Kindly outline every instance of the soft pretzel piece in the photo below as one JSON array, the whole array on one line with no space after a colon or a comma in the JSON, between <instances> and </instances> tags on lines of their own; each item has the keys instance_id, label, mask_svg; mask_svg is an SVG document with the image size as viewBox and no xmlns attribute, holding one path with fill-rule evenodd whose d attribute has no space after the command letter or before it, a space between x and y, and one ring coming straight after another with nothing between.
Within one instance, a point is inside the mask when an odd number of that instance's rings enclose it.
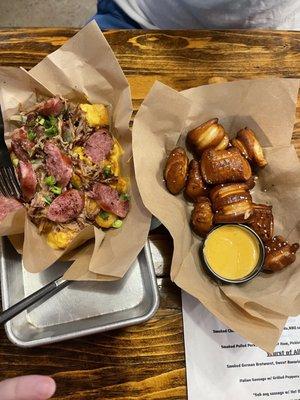
<instances>
[{"instance_id":1,"label":"soft pretzel piece","mask_svg":"<svg viewBox=\"0 0 300 400\"><path fill-rule=\"evenodd\" d=\"M209 148L213 148L219 146L219 149L226 149L229 143L229 139L222 125L218 124L218 118L214 118L207 121L196 128L190 131L187 135L187 142L194 151L200 156L204 150Z\"/></svg>"},{"instance_id":2,"label":"soft pretzel piece","mask_svg":"<svg viewBox=\"0 0 300 400\"><path fill-rule=\"evenodd\" d=\"M200 197L194 205L194 208L191 215L191 224L193 231L201 237L205 237L208 232L210 231L213 226L213 214L210 200L206 197Z\"/></svg>"},{"instance_id":3,"label":"soft pretzel piece","mask_svg":"<svg viewBox=\"0 0 300 400\"><path fill-rule=\"evenodd\" d=\"M184 149L180 147L176 147L178 148L173 149L168 158L166 164L164 172L164 176L166 183L167 189L173 194L178 194L184 187L186 182L187 174L188 162L188 158Z\"/></svg>"},{"instance_id":4,"label":"soft pretzel piece","mask_svg":"<svg viewBox=\"0 0 300 400\"><path fill-rule=\"evenodd\" d=\"M239 149L244 156L260 167L263 167L267 165L267 161L265 158L262 148L253 131L247 127L240 130L237 134L237 138L232 140L232 145Z\"/></svg>"},{"instance_id":5,"label":"soft pretzel piece","mask_svg":"<svg viewBox=\"0 0 300 400\"><path fill-rule=\"evenodd\" d=\"M213 188L210 192L210 197L215 214L214 217L214 223L242 223L247 221L253 212L252 199L251 195L249 191L246 183L236 183L234 184L227 184L219 185Z\"/></svg>"},{"instance_id":6,"label":"soft pretzel piece","mask_svg":"<svg viewBox=\"0 0 300 400\"><path fill-rule=\"evenodd\" d=\"M261 239L265 242L269 240L273 237L274 231L274 220L272 212L272 206L263 204L253 204L253 212L247 224L256 232Z\"/></svg>"},{"instance_id":7,"label":"soft pretzel piece","mask_svg":"<svg viewBox=\"0 0 300 400\"><path fill-rule=\"evenodd\" d=\"M266 255L264 265L264 269L272 271L278 271L286 267L294 262L296 258L296 253L299 248L299 243L288 244L282 236L275 236L265 244Z\"/></svg>"},{"instance_id":8,"label":"soft pretzel piece","mask_svg":"<svg viewBox=\"0 0 300 400\"><path fill-rule=\"evenodd\" d=\"M245 183L250 191L252 189L254 188L256 183L255 181L255 177L253 176L251 176Z\"/></svg>"},{"instance_id":9,"label":"soft pretzel piece","mask_svg":"<svg viewBox=\"0 0 300 400\"><path fill-rule=\"evenodd\" d=\"M252 173L251 168L248 162L235 147L227 150L221 150L209 149L204 152L201 159L201 170L204 180L209 184L219 184L231 182L241 182L246 181L251 178Z\"/></svg>"},{"instance_id":10,"label":"soft pretzel piece","mask_svg":"<svg viewBox=\"0 0 300 400\"><path fill-rule=\"evenodd\" d=\"M227 134L225 134L225 135L221 141L218 145L214 147L216 151L217 150L224 150L228 148L230 142L229 138Z\"/></svg>"},{"instance_id":11,"label":"soft pretzel piece","mask_svg":"<svg viewBox=\"0 0 300 400\"><path fill-rule=\"evenodd\" d=\"M202 178L201 174L200 163L194 159L190 161L188 169L188 175L186 184L185 189L185 193L191 200L196 201L198 197L207 195L208 194L208 190Z\"/></svg>"},{"instance_id":12,"label":"soft pretzel piece","mask_svg":"<svg viewBox=\"0 0 300 400\"><path fill-rule=\"evenodd\" d=\"M246 148L243 143L239 139L235 138L231 140L231 142L232 146L238 149L244 157L248 160L250 160L250 157Z\"/></svg>"}]
</instances>

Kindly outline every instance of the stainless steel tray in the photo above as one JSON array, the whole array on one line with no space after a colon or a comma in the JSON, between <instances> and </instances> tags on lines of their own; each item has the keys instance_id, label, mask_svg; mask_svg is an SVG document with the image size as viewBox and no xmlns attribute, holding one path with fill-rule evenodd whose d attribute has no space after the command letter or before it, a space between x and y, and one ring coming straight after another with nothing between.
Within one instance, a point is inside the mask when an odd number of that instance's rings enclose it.
<instances>
[{"instance_id":1,"label":"stainless steel tray","mask_svg":"<svg viewBox=\"0 0 300 400\"><path fill-rule=\"evenodd\" d=\"M23 312L7 323L5 327L8 338L16 345L22 347L32 347L110 330L145 322L153 316L159 306L159 299L154 270L149 244L148 242L123 279L115 282L73 282L53 297L29 310ZM16 252L7 238L3 238L0 243L1 259L0 258L1 276L2 304L4 310L62 274L67 269L68 263L57 263L43 273L33 274L26 272L22 265L22 258Z\"/></svg>"}]
</instances>

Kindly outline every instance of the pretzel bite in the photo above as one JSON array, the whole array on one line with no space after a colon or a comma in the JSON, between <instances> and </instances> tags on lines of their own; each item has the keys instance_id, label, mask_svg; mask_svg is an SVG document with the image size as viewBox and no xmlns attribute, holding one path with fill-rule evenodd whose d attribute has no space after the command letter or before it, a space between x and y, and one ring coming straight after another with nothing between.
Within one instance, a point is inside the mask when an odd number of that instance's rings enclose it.
<instances>
[{"instance_id":1,"label":"pretzel bite","mask_svg":"<svg viewBox=\"0 0 300 400\"><path fill-rule=\"evenodd\" d=\"M194 159L190 161L188 169L188 174L187 181L185 189L185 193L191 200L195 201L198 197L207 195L208 191L202 178L201 174L200 163Z\"/></svg>"},{"instance_id":2,"label":"pretzel bite","mask_svg":"<svg viewBox=\"0 0 300 400\"><path fill-rule=\"evenodd\" d=\"M227 148L229 143L229 139L222 125L218 124L218 118L213 118L215 119L211 119L192 130L187 134L187 142L188 144L196 154L201 155L203 151L209 148L214 148L223 149Z\"/></svg>"},{"instance_id":3,"label":"pretzel bite","mask_svg":"<svg viewBox=\"0 0 300 400\"><path fill-rule=\"evenodd\" d=\"M231 142L232 146L238 149L243 156L248 160L250 160L249 154L248 154L247 150L244 145L239 139L235 138L231 140Z\"/></svg>"},{"instance_id":4,"label":"pretzel bite","mask_svg":"<svg viewBox=\"0 0 300 400\"><path fill-rule=\"evenodd\" d=\"M256 183L255 181L255 177L253 176L252 176L245 182L249 190L253 189L254 188Z\"/></svg>"},{"instance_id":5,"label":"pretzel bite","mask_svg":"<svg viewBox=\"0 0 300 400\"><path fill-rule=\"evenodd\" d=\"M248 162L235 147L227 150L221 150L209 149L204 152L201 159L201 170L204 180L209 184L219 184L231 182L241 182L246 181L251 178L252 173L251 168Z\"/></svg>"},{"instance_id":6,"label":"pretzel bite","mask_svg":"<svg viewBox=\"0 0 300 400\"><path fill-rule=\"evenodd\" d=\"M194 203L194 208L191 215L191 224L193 231L201 237L205 237L208 232L210 231L213 226L213 213L211 204L210 200L206 197L198 198L196 203Z\"/></svg>"},{"instance_id":7,"label":"pretzel bite","mask_svg":"<svg viewBox=\"0 0 300 400\"><path fill-rule=\"evenodd\" d=\"M267 160L266 160L261 146L252 130L248 128L245 128L240 130L237 134L237 138L231 141L232 145L237 148L246 159L250 160L259 167L263 167L267 165Z\"/></svg>"},{"instance_id":8,"label":"pretzel bite","mask_svg":"<svg viewBox=\"0 0 300 400\"><path fill-rule=\"evenodd\" d=\"M242 223L248 220L251 215L253 211L252 198L249 191L246 183L236 183L234 184L227 184L219 185L213 188L210 192L210 197L215 214L214 217L214 223Z\"/></svg>"},{"instance_id":9,"label":"pretzel bite","mask_svg":"<svg viewBox=\"0 0 300 400\"><path fill-rule=\"evenodd\" d=\"M253 212L247 224L256 232L261 239L265 242L269 240L273 237L274 231L274 220L272 212L272 206L263 204L253 204Z\"/></svg>"},{"instance_id":10,"label":"pretzel bite","mask_svg":"<svg viewBox=\"0 0 300 400\"><path fill-rule=\"evenodd\" d=\"M230 142L229 138L227 134L225 134L225 135L221 141L218 145L214 147L216 151L217 150L224 150L228 148Z\"/></svg>"},{"instance_id":11,"label":"pretzel bite","mask_svg":"<svg viewBox=\"0 0 300 400\"><path fill-rule=\"evenodd\" d=\"M296 253L299 248L299 243L288 244L282 236L275 236L265 244L266 255L264 265L264 269L272 271L278 271L286 267L294 262L296 258Z\"/></svg>"},{"instance_id":12,"label":"pretzel bite","mask_svg":"<svg viewBox=\"0 0 300 400\"><path fill-rule=\"evenodd\" d=\"M168 158L166 164L164 172L164 178L166 182L167 189L173 194L178 194L184 187L186 182L187 174L188 162L188 158L184 149L180 147L176 147L178 148L173 149Z\"/></svg>"}]
</instances>

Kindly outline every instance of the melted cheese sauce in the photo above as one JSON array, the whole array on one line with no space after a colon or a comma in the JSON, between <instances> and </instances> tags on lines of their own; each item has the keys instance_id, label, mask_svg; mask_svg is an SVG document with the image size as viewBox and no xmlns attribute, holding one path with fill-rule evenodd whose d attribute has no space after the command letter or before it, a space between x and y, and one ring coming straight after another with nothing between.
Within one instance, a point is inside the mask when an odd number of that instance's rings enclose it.
<instances>
[{"instance_id":1,"label":"melted cheese sauce","mask_svg":"<svg viewBox=\"0 0 300 400\"><path fill-rule=\"evenodd\" d=\"M258 239L249 231L247 229L237 225L223 225L213 231L207 236L203 250L206 261L212 270L221 277L232 280L242 279L252 272L257 265L260 254L260 249Z\"/></svg>"}]
</instances>

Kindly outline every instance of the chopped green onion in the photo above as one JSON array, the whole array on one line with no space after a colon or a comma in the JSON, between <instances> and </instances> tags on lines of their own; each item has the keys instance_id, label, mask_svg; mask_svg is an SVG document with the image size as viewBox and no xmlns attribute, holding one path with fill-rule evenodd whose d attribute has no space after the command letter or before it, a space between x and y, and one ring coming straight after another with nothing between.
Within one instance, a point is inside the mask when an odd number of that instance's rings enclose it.
<instances>
[{"instance_id":1,"label":"chopped green onion","mask_svg":"<svg viewBox=\"0 0 300 400\"><path fill-rule=\"evenodd\" d=\"M99 214L102 219L106 220L110 217L109 216L108 212L104 211L103 211Z\"/></svg>"},{"instance_id":2,"label":"chopped green onion","mask_svg":"<svg viewBox=\"0 0 300 400\"><path fill-rule=\"evenodd\" d=\"M56 126L52 126L46 129L45 130L45 135L49 137L55 136L58 132L58 130Z\"/></svg>"},{"instance_id":3,"label":"chopped green onion","mask_svg":"<svg viewBox=\"0 0 300 400\"><path fill-rule=\"evenodd\" d=\"M111 167L112 166L108 165L104 167L103 171L103 175L107 178L112 174L111 169Z\"/></svg>"},{"instance_id":4,"label":"chopped green onion","mask_svg":"<svg viewBox=\"0 0 300 400\"><path fill-rule=\"evenodd\" d=\"M36 135L36 134L33 130L29 130L27 134L28 139L31 141L33 141L35 139Z\"/></svg>"},{"instance_id":5,"label":"chopped green onion","mask_svg":"<svg viewBox=\"0 0 300 400\"><path fill-rule=\"evenodd\" d=\"M44 199L45 203L49 205L52 203L52 199L48 196L45 196Z\"/></svg>"},{"instance_id":6,"label":"chopped green onion","mask_svg":"<svg viewBox=\"0 0 300 400\"><path fill-rule=\"evenodd\" d=\"M121 227L123 223L123 221L119 219L117 219L117 221L116 219L112 225L112 227L117 229Z\"/></svg>"},{"instance_id":7,"label":"chopped green onion","mask_svg":"<svg viewBox=\"0 0 300 400\"><path fill-rule=\"evenodd\" d=\"M58 133L57 120L54 116L50 116L49 119L45 119L43 124L45 128L45 135L49 137L55 136Z\"/></svg>"},{"instance_id":8,"label":"chopped green onion","mask_svg":"<svg viewBox=\"0 0 300 400\"><path fill-rule=\"evenodd\" d=\"M55 178L53 177L55 176L49 176L44 179L44 183L49 186L54 186L56 182Z\"/></svg>"},{"instance_id":9,"label":"chopped green onion","mask_svg":"<svg viewBox=\"0 0 300 400\"><path fill-rule=\"evenodd\" d=\"M39 125L44 125L45 121L45 119L41 117L40 117L37 122L38 122Z\"/></svg>"},{"instance_id":10,"label":"chopped green onion","mask_svg":"<svg viewBox=\"0 0 300 400\"><path fill-rule=\"evenodd\" d=\"M120 199L124 201L128 201L130 198L129 194L125 193L123 193L120 195Z\"/></svg>"},{"instance_id":11,"label":"chopped green onion","mask_svg":"<svg viewBox=\"0 0 300 400\"><path fill-rule=\"evenodd\" d=\"M19 159L15 158L12 160L12 162L15 168L16 167L17 167L19 163Z\"/></svg>"},{"instance_id":12,"label":"chopped green onion","mask_svg":"<svg viewBox=\"0 0 300 400\"><path fill-rule=\"evenodd\" d=\"M50 124L53 126L53 125L57 125L57 118L51 115L49 117Z\"/></svg>"},{"instance_id":13,"label":"chopped green onion","mask_svg":"<svg viewBox=\"0 0 300 400\"><path fill-rule=\"evenodd\" d=\"M50 189L50 191L57 195L61 194L62 190L62 188L57 186L52 186Z\"/></svg>"}]
</instances>

